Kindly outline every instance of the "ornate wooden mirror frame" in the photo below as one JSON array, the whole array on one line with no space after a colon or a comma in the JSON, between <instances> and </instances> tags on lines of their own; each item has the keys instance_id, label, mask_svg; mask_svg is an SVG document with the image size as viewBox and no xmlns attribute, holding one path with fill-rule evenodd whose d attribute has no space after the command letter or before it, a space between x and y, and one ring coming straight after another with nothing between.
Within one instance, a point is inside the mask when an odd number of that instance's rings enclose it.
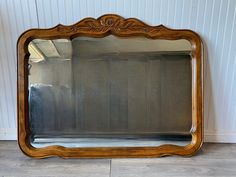
<instances>
[{"instance_id":1,"label":"ornate wooden mirror frame","mask_svg":"<svg viewBox=\"0 0 236 177\"><path fill-rule=\"evenodd\" d=\"M116 157L156 157L168 155L180 155L184 156L193 155L201 147L203 140L203 59L203 46L199 35L190 30L178 30L170 29L162 25L156 26L150 26L134 18L125 19L117 15L110 14L102 16L97 19L91 18L86 18L71 26L65 26L60 24L55 27L48 29L31 29L25 32L19 37L17 45L18 49L17 92L18 91L17 99L18 103L18 142L21 150L28 156L36 158L42 158L52 156L58 156L66 158L73 157L81 158ZM111 35L122 37L142 36L153 39L164 39L171 40L186 39L191 43L192 53L192 58L191 62L192 70L192 130L191 128L192 139L191 143L186 146L168 145L167 144L155 147L106 147L74 148L67 148L60 146L50 146L43 148L36 148L31 145L29 141L30 132L29 125L29 121L28 84L28 61L29 57L28 44L34 39L56 39L63 38L72 39L79 36L83 36L100 38Z\"/></svg>"}]
</instances>

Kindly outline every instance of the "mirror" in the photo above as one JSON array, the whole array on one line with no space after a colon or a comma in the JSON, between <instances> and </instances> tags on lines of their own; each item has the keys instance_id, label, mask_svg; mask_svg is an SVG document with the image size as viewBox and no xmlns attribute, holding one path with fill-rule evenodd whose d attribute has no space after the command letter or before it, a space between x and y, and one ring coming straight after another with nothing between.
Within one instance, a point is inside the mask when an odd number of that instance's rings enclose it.
<instances>
[{"instance_id":1,"label":"mirror","mask_svg":"<svg viewBox=\"0 0 236 177\"><path fill-rule=\"evenodd\" d=\"M192 155L201 147L203 134L202 107L202 70L201 39L195 32L188 30L172 30L161 25L153 27L147 25L136 19L124 19L117 15L105 15L97 19L87 18L71 26L59 25L50 29L32 29L22 34L18 41L18 131L19 146L24 153L32 157L41 158L55 155L63 157L156 157L166 155Z\"/></svg>"},{"instance_id":2,"label":"mirror","mask_svg":"<svg viewBox=\"0 0 236 177\"><path fill-rule=\"evenodd\" d=\"M136 146L158 146L164 144L188 145L191 141L190 131L192 123L191 92L191 43L186 40L154 40L140 37L132 38L119 38L111 35L103 38L79 37L70 40L64 39L48 40L36 39L31 42L28 47L30 53L29 64L29 108L31 135L31 144L35 147L45 147L51 145L61 145L67 147L107 147Z\"/></svg>"}]
</instances>

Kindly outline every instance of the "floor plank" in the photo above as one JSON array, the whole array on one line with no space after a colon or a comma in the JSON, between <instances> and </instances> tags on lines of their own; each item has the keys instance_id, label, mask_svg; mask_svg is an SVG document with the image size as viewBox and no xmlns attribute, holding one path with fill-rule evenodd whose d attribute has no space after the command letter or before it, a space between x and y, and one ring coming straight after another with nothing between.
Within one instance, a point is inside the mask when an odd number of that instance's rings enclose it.
<instances>
[{"instance_id":1,"label":"floor plank","mask_svg":"<svg viewBox=\"0 0 236 177\"><path fill-rule=\"evenodd\" d=\"M115 177L158 177L201 177L236 177L236 144L205 144L200 152L196 155L192 157L165 157L161 158L119 159L71 159L51 158L38 160L27 157L20 151L16 142L14 141L0 141L0 177L27 177L31 176L36 177L78 177L76 176L85 177L109 177L107 176Z\"/></svg>"},{"instance_id":2,"label":"floor plank","mask_svg":"<svg viewBox=\"0 0 236 177\"><path fill-rule=\"evenodd\" d=\"M32 159L26 156L20 151L16 142L14 141L0 141L0 177L27 177L31 176L36 177L66 177L108 177L110 174L110 159L64 159L58 158L36 159Z\"/></svg>"},{"instance_id":3,"label":"floor plank","mask_svg":"<svg viewBox=\"0 0 236 177\"><path fill-rule=\"evenodd\" d=\"M236 177L236 144L204 144L202 149L196 156L190 157L169 157L157 158L135 159L116 159L112 160L111 171L111 177L141 177L145 176L152 177L190 177L214 177L212 176L221 177Z\"/></svg>"}]
</instances>

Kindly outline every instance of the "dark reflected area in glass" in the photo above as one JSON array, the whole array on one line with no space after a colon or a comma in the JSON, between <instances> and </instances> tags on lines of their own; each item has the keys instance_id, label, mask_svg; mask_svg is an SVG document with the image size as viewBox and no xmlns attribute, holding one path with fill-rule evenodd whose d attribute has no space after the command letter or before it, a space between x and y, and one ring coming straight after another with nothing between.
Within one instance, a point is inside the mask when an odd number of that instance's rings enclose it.
<instances>
[{"instance_id":1,"label":"dark reflected area in glass","mask_svg":"<svg viewBox=\"0 0 236 177\"><path fill-rule=\"evenodd\" d=\"M29 109L32 146L41 147L52 145L62 145L68 147L103 147L126 146L155 146L168 143L168 144L185 145L191 141L190 131L192 122L191 83L191 68L190 43L185 40L170 41L166 40L153 40L142 38L135 38L125 39L110 36L103 38L93 38L81 37L70 41L65 39L51 40L43 40L37 39L31 42L29 46L30 57L29 64Z\"/></svg>"}]
</instances>

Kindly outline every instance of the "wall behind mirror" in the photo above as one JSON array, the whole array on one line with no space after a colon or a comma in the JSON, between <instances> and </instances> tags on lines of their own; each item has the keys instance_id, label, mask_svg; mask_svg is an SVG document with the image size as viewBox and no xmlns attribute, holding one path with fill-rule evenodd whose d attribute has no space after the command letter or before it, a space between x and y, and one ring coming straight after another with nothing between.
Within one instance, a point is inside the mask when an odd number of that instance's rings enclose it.
<instances>
[{"instance_id":1,"label":"wall behind mirror","mask_svg":"<svg viewBox=\"0 0 236 177\"><path fill-rule=\"evenodd\" d=\"M211 0L207 1L203 0L195 0L191 1L183 0L147 0L143 1L132 0L127 2L123 0L121 1L105 1L99 0L94 3L93 1L77 1L73 0L63 1L55 1L51 0L47 1L39 0L34 1L22 0L23 1L15 0L11 1L3 0L0 3L0 98L0 139L16 139L16 47L16 41L20 34L25 30L33 27L38 28L52 27L60 23L69 25L78 21L78 20L88 16L97 17L106 13L115 13L125 17L135 17L140 19L151 25L163 24L169 27L176 28L184 28L191 29L199 33L204 40L205 46L205 137L207 141L228 142L236 142L236 101L236 92L234 92L236 85L236 79L235 75L236 67L236 51L234 50L236 37L236 12L235 8L236 1L232 0L221 1Z\"/></svg>"}]
</instances>

